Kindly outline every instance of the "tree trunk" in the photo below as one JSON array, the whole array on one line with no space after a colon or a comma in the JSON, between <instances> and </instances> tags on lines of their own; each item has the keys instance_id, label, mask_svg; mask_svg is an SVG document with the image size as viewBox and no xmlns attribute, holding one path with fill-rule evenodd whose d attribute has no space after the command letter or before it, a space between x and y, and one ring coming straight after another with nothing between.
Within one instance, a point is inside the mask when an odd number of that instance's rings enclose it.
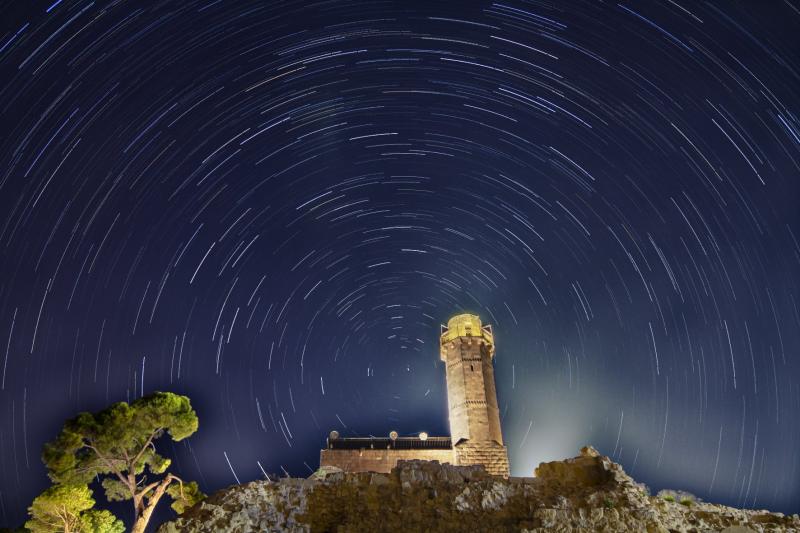
<instances>
[{"instance_id":1,"label":"tree trunk","mask_svg":"<svg viewBox=\"0 0 800 533\"><path fill-rule=\"evenodd\" d=\"M173 478L172 476L168 476L156 487L151 498L148 499L146 505L144 505L144 497L141 501L141 514L137 508L136 518L131 530L131 533L144 533L153 512L160 499L165 493Z\"/></svg>"},{"instance_id":2,"label":"tree trunk","mask_svg":"<svg viewBox=\"0 0 800 533\"><path fill-rule=\"evenodd\" d=\"M132 500L134 508L134 523L132 531L137 531L137 524L139 523L142 512L142 496L137 495L133 495ZM141 532L144 532L144 527L141 527Z\"/></svg>"},{"instance_id":3,"label":"tree trunk","mask_svg":"<svg viewBox=\"0 0 800 533\"><path fill-rule=\"evenodd\" d=\"M131 533L144 533L147 525L148 520L143 517L138 517L134 523L131 530Z\"/></svg>"}]
</instances>

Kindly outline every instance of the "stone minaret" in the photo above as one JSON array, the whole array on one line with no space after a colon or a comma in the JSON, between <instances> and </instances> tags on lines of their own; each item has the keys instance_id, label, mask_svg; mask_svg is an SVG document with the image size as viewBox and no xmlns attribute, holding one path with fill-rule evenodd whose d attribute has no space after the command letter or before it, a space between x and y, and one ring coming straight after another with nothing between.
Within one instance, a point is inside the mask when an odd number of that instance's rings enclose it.
<instances>
[{"instance_id":1,"label":"stone minaret","mask_svg":"<svg viewBox=\"0 0 800 533\"><path fill-rule=\"evenodd\" d=\"M503 443L493 369L493 359L495 353L492 326L482 326L480 318L475 315L463 314L450 318L446 329L443 325L440 341L440 359L445 362L451 435L456 465L483 464L489 473L509 477L509 467L507 450Z\"/></svg>"}]
</instances>

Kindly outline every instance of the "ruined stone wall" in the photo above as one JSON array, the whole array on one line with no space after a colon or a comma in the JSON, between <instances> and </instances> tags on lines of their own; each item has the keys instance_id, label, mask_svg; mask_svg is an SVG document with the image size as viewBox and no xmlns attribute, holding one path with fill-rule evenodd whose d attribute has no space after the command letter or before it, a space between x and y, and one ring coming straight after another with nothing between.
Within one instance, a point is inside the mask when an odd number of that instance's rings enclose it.
<instances>
[{"instance_id":1,"label":"ruined stone wall","mask_svg":"<svg viewBox=\"0 0 800 533\"><path fill-rule=\"evenodd\" d=\"M420 460L437 461L441 463L457 464L452 450L434 449L430 450L412 449L366 449L355 450L335 449L322 449L320 456L320 466L332 466L340 468L347 472L374 472L389 473L396 465L399 460Z\"/></svg>"},{"instance_id":2,"label":"ruined stone wall","mask_svg":"<svg viewBox=\"0 0 800 533\"><path fill-rule=\"evenodd\" d=\"M455 459L457 465L484 465L487 472L493 475L499 475L507 478L510 474L507 448L492 441L465 441L455 446Z\"/></svg>"}]
</instances>

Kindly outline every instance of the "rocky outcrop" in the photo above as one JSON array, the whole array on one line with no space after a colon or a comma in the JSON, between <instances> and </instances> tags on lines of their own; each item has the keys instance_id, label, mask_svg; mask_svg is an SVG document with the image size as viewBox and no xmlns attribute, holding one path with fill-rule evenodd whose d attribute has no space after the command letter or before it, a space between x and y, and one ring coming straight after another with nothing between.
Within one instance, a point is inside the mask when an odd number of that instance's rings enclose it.
<instances>
[{"instance_id":1,"label":"rocky outcrop","mask_svg":"<svg viewBox=\"0 0 800 533\"><path fill-rule=\"evenodd\" d=\"M532 478L505 478L489 475L481 466L454 466L424 461L403 461L389 474L365 473L346 473L334 468L319 471L309 479L282 479L276 482L258 481L220 491L188 510L178 519L160 526L159 533L192 532L216 532L243 533L265 531L300 532L332 531L347 532L381 531L478 532L528 531L533 532L555 531L559 532L626 531L655 533L723 531L727 533L774 531L800 532L800 517L762 511L743 510L701 502L683 493L668 493L651 496L645 486L637 483L625 473L621 466L587 446L576 458L541 464Z\"/></svg>"}]
</instances>

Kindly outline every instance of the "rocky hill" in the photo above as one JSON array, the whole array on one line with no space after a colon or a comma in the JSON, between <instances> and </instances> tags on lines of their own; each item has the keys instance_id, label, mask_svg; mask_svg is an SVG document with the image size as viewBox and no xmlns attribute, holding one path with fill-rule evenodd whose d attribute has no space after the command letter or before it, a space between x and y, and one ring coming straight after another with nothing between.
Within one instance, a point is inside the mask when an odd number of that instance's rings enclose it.
<instances>
[{"instance_id":1,"label":"rocky hill","mask_svg":"<svg viewBox=\"0 0 800 533\"><path fill-rule=\"evenodd\" d=\"M577 458L541 464L532 478L501 478L490 476L480 466L458 467L423 461L402 462L390 474L346 473L332 469L317 472L309 479L286 478L276 482L258 481L222 490L185 512L178 520L161 525L159 533L192 532L218 532L241 533L266 531L307 532L425 531L430 532L580 531L701 532L800 531L800 517L762 511L751 511L700 502L685 493L662 493L651 497L645 487L628 476L620 466L591 448L584 448Z\"/></svg>"}]
</instances>

